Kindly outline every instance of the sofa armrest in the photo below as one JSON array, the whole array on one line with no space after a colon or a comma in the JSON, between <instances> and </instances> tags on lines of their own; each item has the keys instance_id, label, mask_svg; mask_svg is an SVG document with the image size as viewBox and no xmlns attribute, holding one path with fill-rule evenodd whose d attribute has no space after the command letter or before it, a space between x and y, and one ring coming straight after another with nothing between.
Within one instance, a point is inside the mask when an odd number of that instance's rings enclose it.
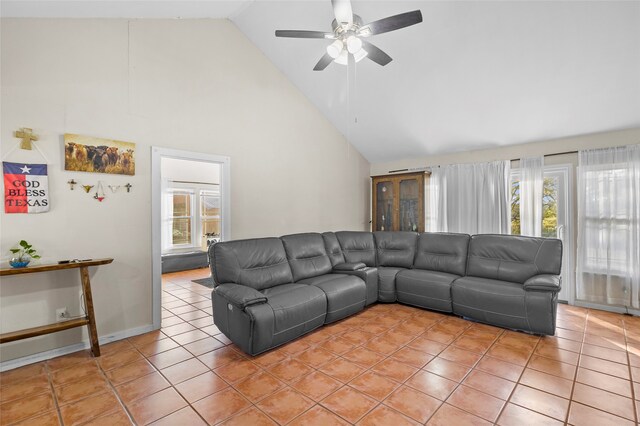
<instances>
[{"instance_id":1,"label":"sofa armrest","mask_svg":"<svg viewBox=\"0 0 640 426\"><path fill-rule=\"evenodd\" d=\"M262 303L266 303L268 299L264 294L250 287L236 284L222 284L217 286L215 290L216 294L227 300L229 303L238 307L242 310L249 306Z\"/></svg>"},{"instance_id":2,"label":"sofa armrest","mask_svg":"<svg viewBox=\"0 0 640 426\"><path fill-rule=\"evenodd\" d=\"M338 271L334 269L334 272L341 274L348 275L353 275L358 277L365 282L367 295L366 298L366 304L367 306L377 301L378 299L378 275L377 268L373 267L366 267L361 269L351 270Z\"/></svg>"},{"instance_id":3,"label":"sofa armrest","mask_svg":"<svg viewBox=\"0 0 640 426\"><path fill-rule=\"evenodd\" d=\"M559 292L561 289L561 278L556 275L552 275L542 274L534 276L527 280L524 284L524 289L527 291L546 291Z\"/></svg>"},{"instance_id":4,"label":"sofa armrest","mask_svg":"<svg viewBox=\"0 0 640 426\"><path fill-rule=\"evenodd\" d=\"M333 271L338 272L355 271L360 270L366 268L365 264L361 262L356 262L354 263L344 263L338 264L333 267Z\"/></svg>"}]
</instances>

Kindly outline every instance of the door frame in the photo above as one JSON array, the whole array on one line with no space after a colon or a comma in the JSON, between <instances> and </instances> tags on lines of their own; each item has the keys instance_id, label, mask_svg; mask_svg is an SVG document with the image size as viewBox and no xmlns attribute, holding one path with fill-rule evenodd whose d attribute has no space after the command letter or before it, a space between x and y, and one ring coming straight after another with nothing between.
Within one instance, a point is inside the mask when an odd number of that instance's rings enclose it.
<instances>
[{"instance_id":1,"label":"door frame","mask_svg":"<svg viewBox=\"0 0 640 426\"><path fill-rule=\"evenodd\" d=\"M576 279L575 272L575 245L576 243L574 230L576 225L576 218L574 215L574 187L573 183L574 177L574 165L570 163L562 163L564 164L545 165L543 168L543 178L546 173L558 173L562 175L565 181L565 189L563 194L559 194L562 198L562 202L566 208L566 222L563 241L563 257L566 256L566 265L562 264L565 280L569 280L561 285L568 290L566 302L571 305L576 305L575 296L576 290L575 285ZM511 169L510 183L515 178L521 179L522 173L520 169Z\"/></svg>"},{"instance_id":2,"label":"door frame","mask_svg":"<svg viewBox=\"0 0 640 426\"><path fill-rule=\"evenodd\" d=\"M221 219L222 223L221 232L221 240L227 240L231 239L230 193L231 187L230 179L231 175L230 169L231 157L151 146L151 211L152 257L152 308L153 328L158 330L161 326L162 263L161 255L162 249L161 243L162 235L162 183L161 158L170 158L220 164Z\"/></svg>"},{"instance_id":3,"label":"door frame","mask_svg":"<svg viewBox=\"0 0 640 426\"><path fill-rule=\"evenodd\" d=\"M575 305L575 295L576 291L575 284L575 245L574 230L576 226L574 212L573 182L574 168L573 164L567 163L566 164L550 165L544 167L544 173L548 172L561 174L565 181L565 191L562 195L564 206L566 206L566 222L563 240L563 254L566 255L566 269L564 277L570 281L562 285L568 289L568 304Z\"/></svg>"}]
</instances>

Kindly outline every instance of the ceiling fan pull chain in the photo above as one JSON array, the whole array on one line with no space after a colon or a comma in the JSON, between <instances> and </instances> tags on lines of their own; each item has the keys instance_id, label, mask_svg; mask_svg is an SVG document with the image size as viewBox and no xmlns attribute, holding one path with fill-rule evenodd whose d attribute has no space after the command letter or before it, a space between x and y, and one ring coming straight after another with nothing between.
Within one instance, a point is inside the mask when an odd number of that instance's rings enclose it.
<instances>
[{"instance_id":1,"label":"ceiling fan pull chain","mask_svg":"<svg viewBox=\"0 0 640 426\"><path fill-rule=\"evenodd\" d=\"M357 113L357 61L353 60L353 95L354 100L353 111L353 116L354 124L358 124Z\"/></svg>"}]
</instances>

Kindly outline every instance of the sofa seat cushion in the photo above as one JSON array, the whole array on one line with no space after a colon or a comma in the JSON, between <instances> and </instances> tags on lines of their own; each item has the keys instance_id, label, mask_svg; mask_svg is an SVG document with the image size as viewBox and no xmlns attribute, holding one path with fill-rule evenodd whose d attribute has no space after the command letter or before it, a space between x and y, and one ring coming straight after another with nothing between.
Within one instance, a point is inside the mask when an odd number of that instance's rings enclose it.
<instances>
[{"instance_id":1,"label":"sofa seat cushion","mask_svg":"<svg viewBox=\"0 0 640 426\"><path fill-rule=\"evenodd\" d=\"M453 312L459 315L485 322L516 329L529 329L525 297L526 293L522 284L483 278L471 277L462 277L453 282L452 289Z\"/></svg>"},{"instance_id":2,"label":"sofa seat cushion","mask_svg":"<svg viewBox=\"0 0 640 426\"><path fill-rule=\"evenodd\" d=\"M365 282L357 276L338 274L328 274L299 281L299 283L319 288L325 293L327 301L327 311L325 323L330 323L344 318L360 311L364 308L366 302L367 290Z\"/></svg>"},{"instance_id":3,"label":"sofa seat cushion","mask_svg":"<svg viewBox=\"0 0 640 426\"><path fill-rule=\"evenodd\" d=\"M324 292L317 287L301 284L284 284L261 291L267 298L267 303L273 311L273 346L280 344L293 339L322 325L325 319L327 307L327 301Z\"/></svg>"},{"instance_id":4,"label":"sofa seat cushion","mask_svg":"<svg viewBox=\"0 0 640 426\"><path fill-rule=\"evenodd\" d=\"M443 272L439 272L426 270L412 269L414 270L402 270L396 276L396 289L398 301L404 303L430 309L447 312L452 312L451 295L451 286L452 282L460 277L456 275Z\"/></svg>"}]
</instances>

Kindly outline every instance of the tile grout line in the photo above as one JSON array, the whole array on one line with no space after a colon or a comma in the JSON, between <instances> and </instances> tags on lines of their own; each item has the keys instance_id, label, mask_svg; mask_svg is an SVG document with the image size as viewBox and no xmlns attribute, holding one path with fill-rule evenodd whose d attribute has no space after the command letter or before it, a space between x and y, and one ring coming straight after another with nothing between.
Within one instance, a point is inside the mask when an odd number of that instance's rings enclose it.
<instances>
[{"instance_id":1,"label":"tile grout line","mask_svg":"<svg viewBox=\"0 0 640 426\"><path fill-rule=\"evenodd\" d=\"M634 415L634 420L637 425L640 415L637 409L638 405L636 404L635 395L635 388L633 384L634 383L633 378L633 372L631 362L631 358L629 354L628 345L629 345L627 328L625 318L624 320L624 316L622 320L623 325L623 329L625 338L625 347L628 365L629 373L629 378L630 378L629 382L631 389L631 402L633 407Z\"/></svg>"},{"instance_id":2,"label":"tile grout line","mask_svg":"<svg viewBox=\"0 0 640 426\"><path fill-rule=\"evenodd\" d=\"M106 373L101 366L98 362L98 366L102 375L111 389L124 411L132 425L136 425L135 419L133 417L125 403L122 401L120 396L117 390L113 384L106 375ZM102 417L101 415L97 418ZM119 368L119 366L114 368ZM143 357L145 356L141 354ZM123 364L126 365L128 364Z\"/></svg>"},{"instance_id":3,"label":"tile grout line","mask_svg":"<svg viewBox=\"0 0 640 426\"><path fill-rule=\"evenodd\" d=\"M572 383L570 395L569 399L569 403L564 423L568 424L574 399L573 399L577 377L580 368L586 336L587 327L590 314L590 309L588 309L585 316L583 329L582 334L582 339L580 347L580 351Z\"/></svg>"},{"instance_id":4,"label":"tile grout line","mask_svg":"<svg viewBox=\"0 0 640 426\"><path fill-rule=\"evenodd\" d=\"M516 390L529 364L535 353L535 352L539 345L542 339L538 335L538 339L527 360L527 361L523 367L522 371L518 377L513 388L509 394L498 415L493 423L497 423L504 411L507 406L510 402L512 397ZM531 411L538 413L536 410L532 410ZM519 405L514 403L515 405Z\"/></svg>"},{"instance_id":5,"label":"tile grout line","mask_svg":"<svg viewBox=\"0 0 640 426\"><path fill-rule=\"evenodd\" d=\"M50 370L48 365L45 361L44 365L45 371L52 396L56 411L57 412L59 421L62 426L64 426L64 420L63 420L55 389L53 385L53 381L50 374ZM35 417L34 415L32 418Z\"/></svg>"},{"instance_id":6,"label":"tile grout line","mask_svg":"<svg viewBox=\"0 0 640 426\"><path fill-rule=\"evenodd\" d=\"M443 406L462 384L464 380L475 368L475 367L485 355L485 354L489 352L492 347L497 344L499 340L504 334L504 330L501 330L492 343L492 345L488 348L486 353L481 356L470 368L469 366L469 371L465 375L456 385L446 398L442 402L441 406L433 414L429 419L430 420L442 406ZM456 405L448 404L460 410L482 419L487 420L460 407L454 406ZM448 349L464 332L459 335L450 343L447 346L441 353ZM486 395L489 395L479 390L475 390ZM452 379L445 378L444 378L448 380ZM493 420L491 423L495 423ZM431 374L436 374L435 372ZM440 377L444 377L442 376L438 375Z\"/></svg>"}]
</instances>

